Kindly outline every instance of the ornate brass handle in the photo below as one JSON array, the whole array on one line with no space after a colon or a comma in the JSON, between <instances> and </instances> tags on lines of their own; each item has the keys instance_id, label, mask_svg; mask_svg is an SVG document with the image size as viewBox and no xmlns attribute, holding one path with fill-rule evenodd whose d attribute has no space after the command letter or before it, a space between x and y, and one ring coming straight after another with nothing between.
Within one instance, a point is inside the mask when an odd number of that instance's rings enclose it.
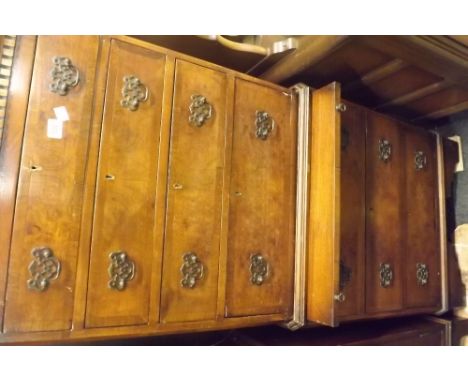
<instances>
[{"instance_id":1,"label":"ornate brass handle","mask_svg":"<svg viewBox=\"0 0 468 382\"><path fill-rule=\"evenodd\" d=\"M378 151L379 155L379 159L386 163L391 159L392 151L392 146L390 142L386 139L379 139Z\"/></svg>"},{"instance_id":2,"label":"ornate brass handle","mask_svg":"<svg viewBox=\"0 0 468 382\"><path fill-rule=\"evenodd\" d=\"M70 89L76 86L79 82L80 77L77 69L72 63L70 59L66 57L53 57L54 68L51 70L52 82L49 86L50 91L58 94L62 96L67 95Z\"/></svg>"},{"instance_id":3,"label":"ornate brass handle","mask_svg":"<svg viewBox=\"0 0 468 382\"><path fill-rule=\"evenodd\" d=\"M148 98L148 89L136 76L131 75L123 77L124 84L121 93L123 97L120 102L122 107L127 108L131 111L135 111L138 109L140 102L145 102Z\"/></svg>"},{"instance_id":4,"label":"ornate brass handle","mask_svg":"<svg viewBox=\"0 0 468 382\"><path fill-rule=\"evenodd\" d=\"M419 286L423 286L427 285L429 277L429 271L427 265L423 263L417 263L416 266L416 274L417 282Z\"/></svg>"},{"instance_id":5,"label":"ornate brass handle","mask_svg":"<svg viewBox=\"0 0 468 382\"><path fill-rule=\"evenodd\" d=\"M334 300L341 303L342 301L343 303L346 299L346 297L344 293L343 292L339 292L339 293L334 295Z\"/></svg>"},{"instance_id":6,"label":"ornate brass handle","mask_svg":"<svg viewBox=\"0 0 468 382\"><path fill-rule=\"evenodd\" d=\"M336 105L336 110L340 112L345 112L347 110L347 106L345 104L341 103L340 103Z\"/></svg>"},{"instance_id":7,"label":"ornate brass handle","mask_svg":"<svg viewBox=\"0 0 468 382\"><path fill-rule=\"evenodd\" d=\"M380 278L380 283L381 287L385 288L389 287L392 283L393 279L393 271L391 265L387 263L381 263L380 266L379 272Z\"/></svg>"},{"instance_id":8,"label":"ornate brass handle","mask_svg":"<svg viewBox=\"0 0 468 382\"><path fill-rule=\"evenodd\" d=\"M60 261L53 255L53 251L47 247L42 247L38 248L34 248L30 254L35 258L30 264L28 268L32 278L27 281L27 285L29 289L44 292L49 286L51 280L57 279L60 274L61 266Z\"/></svg>"},{"instance_id":9,"label":"ornate brass handle","mask_svg":"<svg viewBox=\"0 0 468 382\"><path fill-rule=\"evenodd\" d=\"M189 119L189 123L193 126L197 127L201 127L207 120L211 118L212 114L212 108L211 104L207 102L206 97L197 94L191 96L191 102L189 106L189 113L190 111Z\"/></svg>"},{"instance_id":10,"label":"ornate brass handle","mask_svg":"<svg viewBox=\"0 0 468 382\"><path fill-rule=\"evenodd\" d=\"M108 271L110 279L108 284L109 288L119 291L125 290L128 281L130 281L134 278L135 272L135 265L133 261L129 259L127 253L122 251L117 251L109 254L110 261L110 265Z\"/></svg>"},{"instance_id":11,"label":"ornate brass handle","mask_svg":"<svg viewBox=\"0 0 468 382\"><path fill-rule=\"evenodd\" d=\"M269 266L267 261L261 253L254 253L250 255L250 272L251 276L250 279L251 283L258 286L262 285L265 280L268 276L269 272Z\"/></svg>"},{"instance_id":12,"label":"ornate brass handle","mask_svg":"<svg viewBox=\"0 0 468 382\"><path fill-rule=\"evenodd\" d=\"M182 274L181 286L185 288L191 289L195 287L198 280L202 279L204 275L204 267L202 263L194 252L188 252L183 255L183 263L180 270Z\"/></svg>"},{"instance_id":13,"label":"ornate brass handle","mask_svg":"<svg viewBox=\"0 0 468 382\"><path fill-rule=\"evenodd\" d=\"M256 137L262 140L266 140L275 127L275 122L268 112L262 111L256 111L255 128L256 126Z\"/></svg>"},{"instance_id":14,"label":"ornate brass handle","mask_svg":"<svg viewBox=\"0 0 468 382\"><path fill-rule=\"evenodd\" d=\"M427 158L426 154L422 151L416 151L415 154L414 161L415 165L415 169L418 171L422 170L427 167Z\"/></svg>"}]
</instances>

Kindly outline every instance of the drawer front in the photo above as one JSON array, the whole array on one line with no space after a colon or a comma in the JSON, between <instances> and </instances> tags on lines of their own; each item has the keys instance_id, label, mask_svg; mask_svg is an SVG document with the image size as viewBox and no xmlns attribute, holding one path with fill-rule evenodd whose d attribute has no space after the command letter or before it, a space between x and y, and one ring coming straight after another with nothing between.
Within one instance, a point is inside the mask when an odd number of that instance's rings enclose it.
<instances>
[{"instance_id":1,"label":"drawer front","mask_svg":"<svg viewBox=\"0 0 468 382\"><path fill-rule=\"evenodd\" d=\"M382 340L370 341L364 345L371 346L447 346L445 329L441 327L434 327L432 328L420 329L409 332L411 333L396 334L390 337L390 336Z\"/></svg>"},{"instance_id":2,"label":"drawer front","mask_svg":"<svg viewBox=\"0 0 468 382\"><path fill-rule=\"evenodd\" d=\"M365 144L366 128L365 113L363 109L347 103L347 109L341 116L341 189L340 196L341 200L340 239L340 293L344 300L337 303L338 313L341 317L357 315L364 313L365 267Z\"/></svg>"},{"instance_id":3,"label":"drawer front","mask_svg":"<svg viewBox=\"0 0 468 382\"><path fill-rule=\"evenodd\" d=\"M287 312L290 307L293 291L293 246L294 234L296 129L292 122L292 98L290 94L239 79L236 82L233 132L228 245L226 300L226 316L258 315Z\"/></svg>"},{"instance_id":4,"label":"drawer front","mask_svg":"<svg viewBox=\"0 0 468 382\"><path fill-rule=\"evenodd\" d=\"M83 189L93 94L95 70L99 41L96 36L78 37L39 37L37 47L28 109L20 171L11 249L6 300L4 332L12 332L67 330L71 327Z\"/></svg>"},{"instance_id":5,"label":"drawer front","mask_svg":"<svg viewBox=\"0 0 468 382\"><path fill-rule=\"evenodd\" d=\"M366 148L367 185L366 189L367 207L366 232L367 247L366 260L366 308L368 312L376 312L396 310L402 308L402 291L404 276L401 262L404 257L404 216L403 212L404 198L404 154L401 129L395 121L377 114L369 112Z\"/></svg>"},{"instance_id":6,"label":"drawer front","mask_svg":"<svg viewBox=\"0 0 468 382\"><path fill-rule=\"evenodd\" d=\"M111 46L99 158L87 301L86 327L99 327L143 324L148 323L150 286L153 266L160 263L154 260L158 255L154 246L155 222L155 206L159 144L166 58L161 54L113 40Z\"/></svg>"},{"instance_id":7,"label":"drawer front","mask_svg":"<svg viewBox=\"0 0 468 382\"><path fill-rule=\"evenodd\" d=\"M175 89L173 107L170 149L167 203L167 211L163 266L161 305L161 322L173 322L209 320L216 318L221 216L222 191L225 147L226 77L223 73L179 60L176 65Z\"/></svg>"},{"instance_id":8,"label":"drawer front","mask_svg":"<svg viewBox=\"0 0 468 382\"><path fill-rule=\"evenodd\" d=\"M406 151L405 166L406 170L407 242L405 262L406 274L406 281L405 306L410 307L436 307L440 302L440 257L437 221L436 195L437 179L436 146L436 136L408 130L405 134Z\"/></svg>"}]
</instances>

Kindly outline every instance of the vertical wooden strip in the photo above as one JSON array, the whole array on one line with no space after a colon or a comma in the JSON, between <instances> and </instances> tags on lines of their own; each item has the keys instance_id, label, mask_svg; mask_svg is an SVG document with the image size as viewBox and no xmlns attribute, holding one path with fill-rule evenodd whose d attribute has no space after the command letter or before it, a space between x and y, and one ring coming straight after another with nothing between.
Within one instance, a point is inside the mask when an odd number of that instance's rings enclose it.
<instances>
[{"instance_id":1,"label":"vertical wooden strip","mask_svg":"<svg viewBox=\"0 0 468 382\"><path fill-rule=\"evenodd\" d=\"M175 75L175 59L172 57L166 57L165 77L164 81L165 85L163 97L163 107L160 138L158 168L156 198L156 217L154 229L154 248L156 254L152 271L151 289L150 296L150 324L156 324L160 320L159 316L160 311L162 270L162 257L164 245L164 230L166 214L167 178L168 173L169 147L172 109Z\"/></svg>"},{"instance_id":2,"label":"vertical wooden strip","mask_svg":"<svg viewBox=\"0 0 468 382\"><path fill-rule=\"evenodd\" d=\"M27 107L28 103L36 44L36 37L30 36L23 36L18 38L15 56L13 62L13 68L6 112L5 124L6 128L4 133L3 144L0 148L0 264L0 328L3 327L4 303L11 236L15 201L21 149L23 138Z\"/></svg>"},{"instance_id":3,"label":"vertical wooden strip","mask_svg":"<svg viewBox=\"0 0 468 382\"><path fill-rule=\"evenodd\" d=\"M83 207L79 250L79 254L77 262L77 273L76 290L74 303L73 330L79 330L84 328L89 265L92 227L92 220L94 208L94 200L95 194L98 156L104 107L105 93L107 79L110 44L111 40L108 38L101 38L101 43L97 69L96 83L95 88L95 97L93 107L93 116L90 136L83 202Z\"/></svg>"},{"instance_id":4,"label":"vertical wooden strip","mask_svg":"<svg viewBox=\"0 0 468 382\"><path fill-rule=\"evenodd\" d=\"M224 173L222 193L223 196L222 205L221 230L220 235L220 247L218 287L217 316L217 320L223 320L225 315L226 299L226 277L227 267L228 245L230 193L231 175L232 138L233 133L234 113L235 76L231 72L227 78L226 107L226 119L225 152L224 165L225 169Z\"/></svg>"},{"instance_id":5,"label":"vertical wooden strip","mask_svg":"<svg viewBox=\"0 0 468 382\"><path fill-rule=\"evenodd\" d=\"M446 202L446 176L444 162L444 149L443 140L440 134L437 132L437 139L436 143L437 147L437 174L438 178L437 185L438 218L439 238L440 267L441 277L441 309L436 313L443 314L449 309L449 289L447 247L447 235Z\"/></svg>"},{"instance_id":6,"label":"vertical wooden strip","mask_svg":"<svg viewBox=\"0 0 468 382\"><path fill-rule=\"evenodd\" d=\"M341 127L341 117L336 108L341 98L340 84L333 83L312 93L311 153L310 182L309 233L308 262L307 270L308 276L307 319L311 321L330 326L338 326L334 296L339 292L340 223L340 207Z\"/></svg>"},{"instance_id":7,"label":"vertical wooden strip","mask_svg":"<svg viewBox=\"0 0 468 382\"><path fill-rule=\"evenodd\" d=\"M294 280L292 310L290 320L284 326L291 330L297 330L305 324L306 318L305 308L306 306L306 272L307 240L307 217L309 182L308 183L309 152L310 112L310 88L303 84L297 84L290 89L292 93L292 98L290 114L291 121L291 125L296 131L296 146L294 151L295 157L295 166L296 179L294 187L295 199L295 211L291 211L290 220L295 222L290 226L294 228Z\"/></svg>"},{"instance_id":8,"label":"vertical wooden strip","mask_svg":"<svg viewBox=\"0 0 468 382\"><path fill-rule=\"evenodd\" d=\"M306 320L306 300L307 296L306 289L307 247L308 239L308 217L309 195L310 140L311 90L309 87L303 84L297 84L293 88L297 95L297 139L296 180L296 202L295 225L295 259L294 282L294 295L293 314L291 320L286 325L289 329L296 330L305 324Z\"/></svg>"}]
</instances>

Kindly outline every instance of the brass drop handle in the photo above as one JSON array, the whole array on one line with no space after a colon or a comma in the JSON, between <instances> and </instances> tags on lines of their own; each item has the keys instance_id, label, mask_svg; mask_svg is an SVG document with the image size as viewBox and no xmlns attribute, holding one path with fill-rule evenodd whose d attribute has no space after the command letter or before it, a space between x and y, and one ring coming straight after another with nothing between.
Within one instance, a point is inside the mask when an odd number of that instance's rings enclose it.
<instances>
[{"instance_id":1,"label":"brass drop handle","mask_svg":"<svg viewBox=\"0 0 468 382\"><path fill-rule=\"evenodd\" d=\"M61 263L54 255L52 249L47 247L41 247L32 249L31 255L35 258L29 265L28 269L32 277L27 282L28 289L43 292L47 290L50 284L50 281L57 279L59 277L61 269Z\"/></svg>"},{"instance_id":2,"label":"brass drop handle","mask_svg":"<svg viewBox=\"0 0 468 382\"><path fill-rule=\"evenodd\" d=\"M110 277L108 284L109 288L113 289L117 291L123 291L127 287L127 283L133 279L135 275L135 263L129 258L127 253L123 251L117 251L109 254L110 264L108 269L108 273Z\"/></svg>"},{"instance_id":3,"label":"brass drop handle","mask_svg":"<svg viewBox=\"0 0 468 382\"><path fill-rule=\"evenodd\" d=\"M54 93L58 94L61 96L66 96L71 88L75 87L79 83L80 77L79 72L70 59L66 57L53 57L53 62L54 66L51 72L52 81L49 86L49 90Z\"/></svg>"},{"instance_id":4,"label":"brass drop handle","mask_svg":"<svg viewBox=\"0 0 468 382\"><path fill-rule=\"evenodd\" d=\"M391 158L392 154L392 145L388 139L382 138L383 139L379 139L378 148L378 153L379 159L385 163L389 162Z\"/></svg>"},{"instance_id":5,"label":"brass drop handle","mask_svg":"<svg viewBox=\"0 0 468 382\"><path fill-rule=\"evenodd\" d=\"M252 253L250 256L250 280L253 285L259 286L263 284L266 279L269 275L269 265L267 261L264 256L260 253Z\"/></svg>"},{"instance_id":6,"label":"brass drop handle","mask_svg":"<svg viewBox=\"0 0 468 382\"><path fill-rule=\"evenodd\" d=\"M195 287L198 281L202 279L204 275L204 265L199 259L195 252L188 252L183 255L183 263L180 269L182 275L181 286L185 288L191 289Z\"/></svg>"},{"instance_id":7,"label":"brass drop handle","mask_svg":"<svg viewBox=\"0 0 468 382\"><path fill-rule=\"evenodd\" d=\"M418 171L422 170L427 167L427 158L426 154L422 151L417 151L416 150L414 159L415 169Z\"/></svg>"},{"instance_id":8,"label":"brass drop handle","mask_svg":"<svg viewBox=\"0 0 468 382\"><path fill-rule=\"evenodd\" d=\"M429 271L427 265L423 263L417 263L416 266L416 272L417 284L420 286L424 286L428 284L429 276Z\"/></svg>"},{"instance_id":9,"label":"brass drop handle","mask_svg":"<svg viewBox=\"0 0 468 382\"><path fill-rule=\"evenodd\" d=\"M336 105L336 110L340 112L345 112L347 110L347 106L343 103L340 103Z\"/></svg>"},{"instance_id":10,"label":"brass drop handle","mask_svg":"<svg viewBox=\"0 0 468 382\"><path fill-rule=\"evenodd\" d=\"M127 108L131 111L136 111L141 103L147 101L149 92L147 87L141 82L139 78L133 75L123 76L123 87L121 92L122 98L120 103L123 108Z\"/></svg>"},{"instance_id":11,"label":"brass drop handle","mask_svg":"<svg viewBox=\"0 0 468 382\"><path fill-rule=\"evenodd\" d=\"M262 140L266 140L269 136L271 132L275 129L275 121L268 112L261 110L255 112L255 134L258 139Z\"/></svg>"},{"instance_id":12,"label":"brass drop handle","mask_svg":"<svg viewBox=\"0 0 468 382\"><path fill-rule=\"evenodd\" d=\"M334 300L341 303L345 301L346 299L346 297L344 293L343 292L339 292L339 293L334 295Z\"/></svg>"},{"instance_id":13,"label":"brass drop handle","mask_svg":"<svg viewBox=\"0 0 468 382\"><path fill-rule=\"evenodd\" d=\"M207 101L206 97L198 94L191 95L191 102L189 106L189 121L190 125L197 127L202 127L206 121L212 117L212 105Z\"/></svg>"},{"instance_id":14,"label":"brass drop handle","mask_svg":"<svg viewBox=\"0 0 468 382\"><path fill-rule=\"evenodd\" d=\"M379 270L380 282L381 287L385 288L390 287L393 281L393 270L391 265L387 263L381 263L380 266Z\"/></svg>"}]
</instances>

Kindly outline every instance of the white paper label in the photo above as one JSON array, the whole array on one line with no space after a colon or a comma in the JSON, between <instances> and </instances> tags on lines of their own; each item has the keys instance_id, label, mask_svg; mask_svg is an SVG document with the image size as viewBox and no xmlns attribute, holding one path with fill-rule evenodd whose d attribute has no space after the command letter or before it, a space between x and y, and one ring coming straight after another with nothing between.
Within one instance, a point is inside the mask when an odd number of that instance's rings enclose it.
<instances>
[{"instance_id":1,"label":"white paper label","mask_svg":"<svg viewBox=\"0 0 468 382\"><path fill-rule=\"evenodd\" d=\"M62 139L63 137L63 124L60 120L54 119L48 119L47 128L47 135L49 138L56 139Z\"/></svg>"},{"instance_id":2,"label":"white paper label","mask_svg":"<svg viewBox=\"0 0 468 382\"><path fill-rule=\"evenodd\" d=\"M53 109L57 120L62 122L69 121L69 116L66 107L62 106L61 106Z\"/></svg>"}]
</instances>

